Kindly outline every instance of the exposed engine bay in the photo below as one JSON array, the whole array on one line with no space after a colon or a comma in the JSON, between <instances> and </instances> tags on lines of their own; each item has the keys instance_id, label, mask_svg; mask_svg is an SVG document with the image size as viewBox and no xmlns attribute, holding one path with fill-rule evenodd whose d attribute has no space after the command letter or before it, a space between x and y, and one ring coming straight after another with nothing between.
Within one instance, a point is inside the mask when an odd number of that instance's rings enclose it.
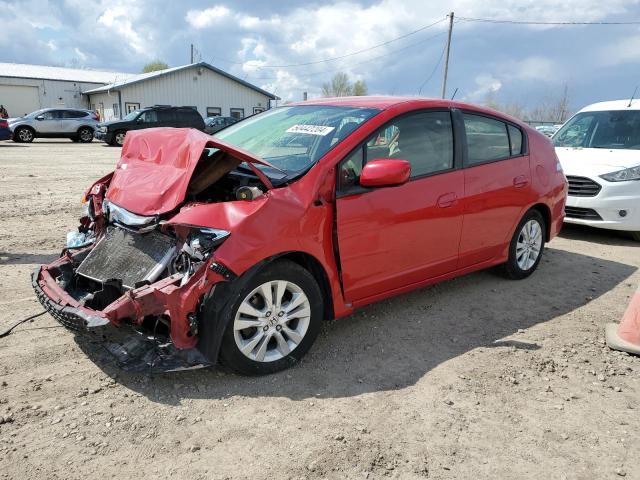
<instances>
[{"instance_id":1,"label":"exposed engine bay","mask_svg":"<svg viewBox=\"0 0 640 480\"><path fill-rule=\"evenodd\" d=\"M156 135L131 135L115 171L99 180L84 193L85 211L77 231L67 234L67 245L59 259L35 271L32 282L40 302L65 327L78 331L101 328L109 324L131 327L145 338L158 343L166 354L169 344L184 353L196 346L200 311L204 296L213 291L213 285L235 278L233 272L214 260L214 252L229 236L233 225L264 203L271 181L254 164L270 165L257 157L198 132L186 131L167 131L159 129ZM152 357L166 359L154 345Z\"/></svg>"}]
</instances>

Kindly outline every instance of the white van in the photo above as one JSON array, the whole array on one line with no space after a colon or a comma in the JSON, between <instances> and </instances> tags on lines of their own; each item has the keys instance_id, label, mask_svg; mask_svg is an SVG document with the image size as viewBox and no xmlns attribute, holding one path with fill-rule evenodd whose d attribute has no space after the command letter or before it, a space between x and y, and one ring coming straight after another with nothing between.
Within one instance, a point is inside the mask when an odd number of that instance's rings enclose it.
<instances>
[{"instance_id":1,"label":"white van","mask_svg":"<svg viewBox=\"0 0 640 480\"><path fill-rule=\"evenodd\" d=\"M552 138L559 158L569 184L565 222L587 225L600 228L629 231L635 240L640 241L640 100L620 100L597 103L584 108L567 121Z\"/></svg>"}]
</instances>

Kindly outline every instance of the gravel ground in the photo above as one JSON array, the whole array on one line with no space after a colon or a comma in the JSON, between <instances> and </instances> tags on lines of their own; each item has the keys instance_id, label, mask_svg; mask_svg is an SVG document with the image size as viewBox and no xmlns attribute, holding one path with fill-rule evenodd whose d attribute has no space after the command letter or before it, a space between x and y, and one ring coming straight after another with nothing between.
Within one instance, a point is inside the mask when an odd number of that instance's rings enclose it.
<instances>
[{"instance_id":1,"label":"gravel ground","mask_svg":"<svg viewBox=\"0 0 640 480\"><path fill-rule=\"evenodd\" d=\"M640 479L640 358L608 350L604 345L603 325L619 321L640 280L640 246L621 234L569 227L548 248L538 271L529 279L514 283L487 271L473 274L373 305L347 318L327 324L306 359L297 368L264 378L244 378L217 368L157 376L127 374L114 368L99 346L77 339L46 314L0 341L0 479L83 479L99 473L102 478L276 479L318 478L543 479ZM31 290L29 275L36 265L54 259L80 213L80 194L89 183L112 169L120 151L103 145L39 140L29 146L0 141L0 329L25 316L42 311Z\"/></svg>"}]
</instances>

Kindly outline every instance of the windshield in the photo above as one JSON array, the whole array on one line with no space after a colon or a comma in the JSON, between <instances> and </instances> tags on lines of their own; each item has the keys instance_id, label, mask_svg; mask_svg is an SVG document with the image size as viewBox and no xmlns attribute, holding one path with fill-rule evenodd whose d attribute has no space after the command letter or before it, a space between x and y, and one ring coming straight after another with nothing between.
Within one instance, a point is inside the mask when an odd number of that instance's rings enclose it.
<instances>
[{"instance_id":1,"label":"windshield","mask_svg":"<svg viewBox=\"0 0 640 480\"><path fill-rule=\"evenodd\" d=\"M260 157L286 173L289 179L304 173L334 146L344 139L360 125L375 115L380 110L349 107L310 105L275 108L251 117L217 132L213 136L250 152ZM268 175L275 173L272 168L258 165Z\"/></svg>"},{"instance_id":2,"label":"windshield","mask_svg":"<svg viewBox=\"0 0 640 480\"><path fill-rule=\"evenodd\" d=\"M563 147L601 148L610 149L640 149L640 110L624 110L620 111L598 111L578 113L571 119L554 135L553 140L556 147Z\"/></svg>"},{"instance_id":3,"label":"windshield","mask_svg":"<svg viewBox=\"0 0 640 480\"><path fill-rule=\"evenodd\" d=\"M123 119L123 121L131 121L135 119L140 113L142 111L138 110L134 110L127 114Z\"/></svg>"}]
</instances>

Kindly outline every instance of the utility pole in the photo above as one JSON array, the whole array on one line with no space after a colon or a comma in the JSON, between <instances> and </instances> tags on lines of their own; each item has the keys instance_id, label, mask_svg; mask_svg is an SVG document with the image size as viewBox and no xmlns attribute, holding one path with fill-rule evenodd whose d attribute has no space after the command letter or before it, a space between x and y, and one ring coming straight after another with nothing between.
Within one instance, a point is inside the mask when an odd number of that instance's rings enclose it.
<instances>
[{"instance_id":1,"label":"utility pole","mask_svg":"<svg viewBox=\"0 0 640 480\"><path fill-rule=\"evenodd\" d=\"M195 45L191 44L190 62L190 64L193 64L194 62L194 46Z\"/></svg>"},{"instance_id":2,"label":"utility pole","mask_svg":"<svg viewBox=\"0 0 640 480\"><path fill-rule=\"evenodd\" d=\"M446 94L446 85L447 81L449 60L451 43L452 32L453 26L454 16L454 12L449 13L449 23L448 38L446 48L445 62L441 94L441 98L444 99Z\"/></svg>"}]
</instances>

